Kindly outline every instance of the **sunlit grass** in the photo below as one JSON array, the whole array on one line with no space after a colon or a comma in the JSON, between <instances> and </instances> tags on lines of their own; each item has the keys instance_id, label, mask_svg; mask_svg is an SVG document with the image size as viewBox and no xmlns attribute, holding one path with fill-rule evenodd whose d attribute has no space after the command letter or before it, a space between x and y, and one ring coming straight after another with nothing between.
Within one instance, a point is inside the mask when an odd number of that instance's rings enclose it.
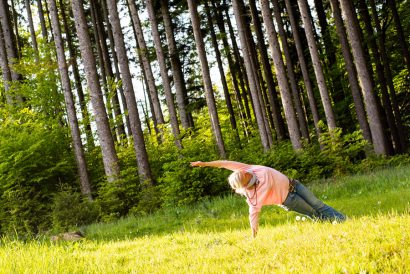
<instances>
[{"instance_id":1,"label":"sunlit grass","mask_svg":"<svg viewBox=\"0 0 410 274\"><path fill-rule=\"evenodd\" d=\"M0 273L269 273L406 273L410 264L410 170L407 166L367 174L348 177L309 186L320 198L348 215L350 220L342 224L316 223L309 221L296 221L296 214L286 212L276 207L264 207L262 214L259 234L256 239L251 239L247 216L247 206L242 198L235 196L226 197L204 202L194 207L167 209L150 216L127 218L111 224L97 224L84 228L86 238L78 242L52 242L48 240L23 242L7 238L0 240Z\"/></svg>"}]
</instances>

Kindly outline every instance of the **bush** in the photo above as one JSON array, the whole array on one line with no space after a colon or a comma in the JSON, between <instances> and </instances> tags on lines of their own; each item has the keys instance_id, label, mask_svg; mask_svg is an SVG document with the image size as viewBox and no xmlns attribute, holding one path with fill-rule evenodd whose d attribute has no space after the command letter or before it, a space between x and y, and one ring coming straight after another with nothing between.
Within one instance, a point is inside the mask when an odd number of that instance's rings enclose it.
<instances>
[{"instance_id":1,"label":"bush","mask_svg":"<svg viewBox=\"0 0 410 274\"><path fill-rule=\"evenodd\" d=\"M5 109L1 109L0 114L0 211L1 233L33 234L48 230L51 222L49 216L51 204L51 194L57 191L57 184L64 182L75 182L75 166L73 156L70 150L70 141L67 129L56 122L28 109L23 109L16 112L9 112Z\"/></svg>"},{"instance_id":2,"label":"bush","mask_svg":"<svg viewBox=\"0 0 410 274\"><path fill-rule=\"evenodd\" d=\"M53 195L53 200L52 211L51 213L53 229L58 231L62 231L70 229L74 227L78 227L90 224L99 220L100 209L96 203L84 198L81 194L70 189L59 192Z\"/></svg>"}]
</instances>

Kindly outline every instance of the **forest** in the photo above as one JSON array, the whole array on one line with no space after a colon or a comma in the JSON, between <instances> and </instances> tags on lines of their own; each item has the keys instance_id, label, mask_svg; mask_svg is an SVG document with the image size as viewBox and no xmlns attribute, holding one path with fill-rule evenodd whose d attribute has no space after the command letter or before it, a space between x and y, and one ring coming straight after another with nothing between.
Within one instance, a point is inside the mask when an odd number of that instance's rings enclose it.
<instances>
[{"instance_id":1,"label":"forest","mask_svg":"<svg viewBox=\"0 0 410 274\"><path fill-rule=\"evenodd\" d=\"M307 183L322 178L329 178L371 170L384 166L410 163L409 151L410 117L410 2L406 0L185 0L0 0L0 234L35 235L128 216L144 216L163 208L188 205L231 194L224 170L192 169L189 162L225 159L269 166Z\"/></svg>"}]
</instances>

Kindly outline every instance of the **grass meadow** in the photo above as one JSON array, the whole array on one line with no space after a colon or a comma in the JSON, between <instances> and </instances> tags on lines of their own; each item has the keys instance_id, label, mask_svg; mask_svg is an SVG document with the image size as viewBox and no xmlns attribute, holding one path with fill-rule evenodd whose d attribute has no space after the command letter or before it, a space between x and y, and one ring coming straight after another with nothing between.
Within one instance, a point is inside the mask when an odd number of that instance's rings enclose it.
<instances>
[{"instance_id":1,"label":"grass meadow","mask_svg":"<svg viewBox=\"0 0 410 274\"><path fill-rule=\"evenodd\" d=\"M248 208L243 198L234 195L202 202L196 206L179 208L169 208L148 216L125 218L109 224L95 224L82 228L85 238L76 242L52 242L47 238L22 242L8 237L0 240L0 273L406 273L410 272L410 166L402 166L375 171L370 173L316 182L307 185L321 199L349 216L349 220L343 224L320 223L297 220L298 215L273 206L263 207L258 236L252 239L247 216Z\"/></svg>"}]
</instances>

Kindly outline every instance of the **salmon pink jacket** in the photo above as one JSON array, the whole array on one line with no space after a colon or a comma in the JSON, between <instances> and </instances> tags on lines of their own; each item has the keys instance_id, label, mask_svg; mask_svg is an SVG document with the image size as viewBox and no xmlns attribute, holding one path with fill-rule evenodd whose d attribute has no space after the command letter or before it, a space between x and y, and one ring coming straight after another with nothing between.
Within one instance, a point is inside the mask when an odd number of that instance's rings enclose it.
<instances>
[{"instance_id":1,"label":"salmon pink jacket","mask_svg":"<svg viewBox=\"0 0 410 274\"><path fill-rule=\"evenodd\" d=\"M245 171L255 175L259 182L255 188L247 189L247 198L246 200L249 206L249 219L251 227L254 231L258 231L258 226L259 216L262 206L267 205L282 205L289 193L289 178L280 172L272 168L259 165L251 165L233 161L222 160L220 161L213 161L205 163L206 166L224 168L233 171Z\"/></svg>"}]
</instances>

